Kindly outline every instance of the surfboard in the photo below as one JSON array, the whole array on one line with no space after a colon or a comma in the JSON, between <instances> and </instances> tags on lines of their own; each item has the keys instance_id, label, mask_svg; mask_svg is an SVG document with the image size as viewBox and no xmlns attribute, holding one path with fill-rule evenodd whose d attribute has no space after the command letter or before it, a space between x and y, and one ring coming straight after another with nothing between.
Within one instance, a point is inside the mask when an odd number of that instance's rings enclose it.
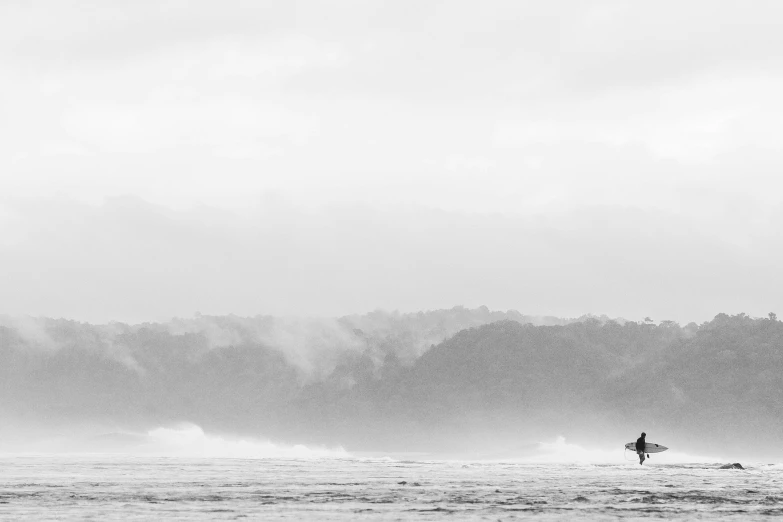
<instances>
[{"instance_id":1,"label":"surfboard","mask_svg":"<svg viewBox=\"0 0 783 522\"><path fill-rule=\"evenodd\" d=\"M669 448L655 443L646 442L645 449L645 453L656 453L665 451ZM625 445L626 449L631 451L636 452L636 442L631 442Z\"/></svg>"}]
</instances>

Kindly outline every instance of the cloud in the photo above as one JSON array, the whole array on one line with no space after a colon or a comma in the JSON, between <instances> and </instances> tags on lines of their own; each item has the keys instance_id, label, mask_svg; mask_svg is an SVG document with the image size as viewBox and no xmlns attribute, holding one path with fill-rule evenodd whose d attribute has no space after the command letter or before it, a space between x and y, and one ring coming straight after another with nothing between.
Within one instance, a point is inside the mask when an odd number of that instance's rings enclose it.
<instances>
[{"instance_id":1,"label":"cloud","mask_svg":"<svg viewBox=\"0 0 783 522\"><path fill-rule=\"evenodd\" d=\"M57 141L45 141L40 144L39 153L43 156L85 156L89 154L88 149L77 142L55 140Z\"/></svg>"},{"instance_id":2,"label":"cloud","mask_svg":"<svg viewBox=\"0 0 783 522\"><path fill-rule=\"evenodd\" d=\"M111 103L89 103L69 109L64 113L63 122L66 132L75 139L92 144L108 152L143 153L174 147L206 147L223 154L236 147L252 148L251 143L257 143L260 153L268 150L267 140L284 139L291 143L303 143L316 132L318 122L307 116L297 113L275 104L266 104L248 100L244 101L231 98L203 102L163 99L136 106L128 106Z\"/></svg>"},{"instance_id":3,"label":"cloud","mask_svg":"<svg viewBox=\"0 0 783 522\"><path fill-rule=\"evenodd\" d=\"M710 318L718 311L765 315L774 305L774 272L782 257L772 220L778 214L752 214L763 221L751 231L740 221L734 227L742 242L734 244L724 225L708 228L701 221L673 213L609 206L567 211L558 216L532 215L527 217L435 211L422 208L376 208L339 206L312 212L281 204L262 207L247 216L175 211L133 199L108 201L104 206L49 204L15 207L27 233L22 242L4 246L0 260L0 307L11 313L70 317L95 321L165 320L173 316L188 317L198 310L205 314L337 316L380 308L410 311L486 304L494 309L516 309L535 315L578 316L588 312L627 317L667 317L684 323ZM292 333L283 329L279 333L295 345L322 331Z\"/></svg>"},{"instance_id":4,"label":"cloud","mask_svg":"<svg viewBox=\"0 0 783 522\"><path fill-rule=\"evenodd\" d=\"M459 212L521 216L492 225L524 235L535 222L594 220L593 207L615 208L612 223L639 209L697 224L694 240L723 243L759 252L761 234L772 240L783 160L776 142L783 109L778 93L783 89L776 3L758 2L751 7L699 2L648 7L622 2L525 4L501 1L477 7L469 2L432 3L248 4L217 7L208 2L126 4L108 1L91 7L91 18L60 2L2 5L0 28L11 44L2 48L0 147L0 193L39 200L21 216L18 207L0 216L6 265L20 270L30 292L17 291L16 310L29 310L47 286L23 269L35 265L46 275L48 255L68 292L50 294L51 303L62 303L77 293L98 302L109 288L136 295L133 310L154 309L157 304L136 288L183 296L164 316L210 310L200 303L241 301L243 313L294 311L305 302L310 311L331 309L327 295L339 295L341 312L485 303L477 289L500 296L501 281L480 273L478 262L486 262L491 275L522 282L501 257L545 266L544 254L507 250L510 239L486 224L498 216L465 221ZM169 209L215 207L252 216L266 225L227 218L217 225L154 212L144 217L101 201L129 194ZM295 211L269 204L270 191L302 206ZM61 195L97 206L64 209ZM210 274L210 284L194 290L195 273ZM462 228L471 246L460 246L454 230ZM580 256L573 236L563 255ZM474 263L463 270L456 267L464 256ZM222 303L215 312L241 311ZM104 267L127 272L127 281ZM477 237L476 228L499 243ZM545 253L555 247L536 242ZM528 282L516 288L524 296Z\"/></svg>"},{"instance_id":5,"label":"cloud","mask_svg":"<svg viewBox=\"0 0 783 522\"><path fill-rule=\"evenodd\" d=\"M783 114L783 106L770 94L783 86L783 76L751 74L735 77L728 81L720 75L711 74L694 77L688 82L662 89L654 88L616 91L593 99L588 103L565 103L556 108L550 107L530 113L524 118L498 120L493 140L501 147L523 147L528 145L566 143L573 141L604 144L615 147L637 144L644 146L658 157L690 163L709 163L719 157L738 152L744 146L751 145L773 148L774 144L762 136L764 130L776 127L776 115ZM756 95L761 95L763 110Z\"/></svg>"},{"instance_id":6,"label":"cloud","mask_svg":"<svg viewBox=\"0 0 783 522\"><path fill-rule=\"evenodd\" d=\"M752 8L694 2L684 7L667 2L654 9L622 2L522 4L502 1L479 7L467 2L389 4L366 2L326 6L313 3L214 6L207 2L127 5L109 1L92 6L90 23L75 9L52 2L29 7L9 4L0 23L13 44L3 50L7 65L0 73L4 117L0 122L0 170L14 173L0 181L6 193L58 194L94 201L124 193L177 207L202 203L236 209L269 190L282 191L312 207L335 202L412 203L446 209L513 212L553 208L560 210L596 202L697 213L723 206L727 191L770 205L774 173L783 165L775 140L783 108L776 93L783 87L776 3L758 2Z\"/></svg>"},{"instance_id":7,"label":"cloud","mask_svg":"<svg viewBox=\"0 0 783 522\"><path fill-rule=\"evenodd\" d=\"M225 80L231 78L262 78L277 79L290 77L315 69L334 68L344 66L347 60L344 50L340 44L319 41L301 34L294 34L269 42L220 41L211 43L198 59L197 68L205 72L212 80Z\"/></svg>"},{"instance_id":8,"label":"cloud","mask_svg":"<svg viewBox=\"0 0 783 522\"><path fill-rule=\"evenodd\" d=\"M71 71L59 80L63 90L71 94L71 102L62 109L60 120L62 130L73 140L100 148L103 153L147 152L176 147L203 147L221 156L262 157L286 144L301 145L318 132L318 120L314 115L288 107L285 102L260 95L259 90L278 89L277 84L286 78L314 68L338 66L342 56L338 47L293 35L269 42L225 40L192 47L171 47L151 56L144 55L110 69ZM252 84L243 85L245 78Z\"/></svg>"}]
</instances>

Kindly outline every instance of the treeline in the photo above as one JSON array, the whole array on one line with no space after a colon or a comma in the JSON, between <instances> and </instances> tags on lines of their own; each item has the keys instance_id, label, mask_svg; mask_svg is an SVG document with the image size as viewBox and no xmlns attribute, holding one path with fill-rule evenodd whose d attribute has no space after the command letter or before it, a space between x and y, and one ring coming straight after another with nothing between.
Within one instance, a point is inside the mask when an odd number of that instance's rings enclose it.
<instances>
[{"instance_id":1,"label":"treeline","mask_svg":"<svg viewBox=\"0 0 783 522\"><path fill-rule=\"evenodd\" d=\"M94 325L61 319L0 317L0 412L8 418L48 422L106 421L141 426L178 420L191 420L230 429L245 425L255 426L261 416L266 430L274 431L281 412L290 413L288 402L305 394L308 385L322 381L350 383L368 367L374 375L381 375L395 364L411 365L425 350L464 329L502 320L539 324L563 324L577 320L527 316L515 311L504 312L456 307L451 309L405 314L379 311L334 319L296 319L265 316L248 317L203 315L161 323Z\"/></svg>"},{"instance_id":2,"label":"treeline","mask_svg":"<svg viewBox=\"0 0 783 522\"><path fill-rule=\"evenodd\" d=\"M693 452L721 452L731 447L746 454L769 454L783 429L783 326L772 313L767 319L720 314L704 325L621 321L589 317L571 321L529 318L517 313L458 308L419 314L377 313L329 321L293 322L269 318L203 317L164 324L130 325L93 325L60 320L3 321L0 330L0 414L6 419L5 428L27 424L55 426L83 422L115 429L145 429L180 421L194 422L209 430L249 434L287 441L345 445L348 449L427 451L494 451L513 455L525 442L564 434L569 440L600 443L615 439L627 442L642 428L654 439Z\"/></svg>"}]
</instances>

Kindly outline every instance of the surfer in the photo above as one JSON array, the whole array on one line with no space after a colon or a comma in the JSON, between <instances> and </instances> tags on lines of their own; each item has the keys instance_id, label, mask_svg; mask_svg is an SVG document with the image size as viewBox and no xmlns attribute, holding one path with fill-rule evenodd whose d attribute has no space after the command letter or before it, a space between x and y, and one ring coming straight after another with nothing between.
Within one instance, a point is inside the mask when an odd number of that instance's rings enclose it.
<instances>
[{"instance_id":1,"label":"surfer","mask_svg":"<svg viewBox=\"0 0 783 522\"><path fill-rule=\"evenodd\" d=\"M640 437L637 439L635 447L640 460L640 465L642 465L645 459L646 440L645 442L646 433L642 432Z\"/></svg>"}]
</instances>

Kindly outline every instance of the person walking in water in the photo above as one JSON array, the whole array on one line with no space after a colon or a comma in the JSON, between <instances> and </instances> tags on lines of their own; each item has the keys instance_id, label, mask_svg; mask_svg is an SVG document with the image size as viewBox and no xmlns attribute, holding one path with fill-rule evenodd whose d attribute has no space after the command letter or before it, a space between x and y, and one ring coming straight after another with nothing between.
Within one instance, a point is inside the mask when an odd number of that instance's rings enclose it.
<instances>
[{"instance_id":1,"label":"person walking in water","mask_svg":"<svg viewBox=\"0 0 783 522\"><path fill-rule=\"evenodd\" d=\"M645 460L646 440L645 442L646 433L642 432L640 437L637 439L635 447L640 460L640 465L642 465Z\"/></svg>"}]
</instances>

